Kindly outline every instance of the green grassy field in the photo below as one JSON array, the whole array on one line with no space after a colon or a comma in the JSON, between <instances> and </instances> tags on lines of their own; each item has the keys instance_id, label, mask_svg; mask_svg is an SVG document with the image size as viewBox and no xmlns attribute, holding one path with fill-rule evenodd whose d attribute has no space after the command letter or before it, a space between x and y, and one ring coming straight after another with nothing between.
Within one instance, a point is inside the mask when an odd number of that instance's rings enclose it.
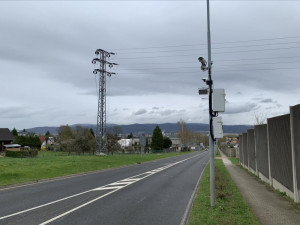
<instances>
[{"instance_id":1,"label":"green grassy field","mask_svg":"<svg viewBox=\"0 0 300 225\"><path fill-rule=\"evenodd\" d=\"M26 182L37 181L42 179L62 176L85 172L105 169L139 163L179 155L187 153L173 153L153 154L131 155L98 156L90 155L69 155L63 152L40 152L37 158L16 158L4 157L0 158L0 186L5 186L14 184L18 184Z\"/></svg>"},{"instance_id":2,"label":"green grassy field","mask_svg":"<svg viewBox=\"0 0 300 225\"><path fill-rule=\"evenodd\" d=\"M252 212L249 206L245 202L241 196L237 188L231 178L223 163L220 159L215 159L216 193L216 207L210 207L210 181L209 166L207 166L204 172L200 183L198 192L195 200L193 206L189 219L189 225L223 225L227 224L234 225L256 225L260 224L257 218Z\"/></svg>"}]
</instances>

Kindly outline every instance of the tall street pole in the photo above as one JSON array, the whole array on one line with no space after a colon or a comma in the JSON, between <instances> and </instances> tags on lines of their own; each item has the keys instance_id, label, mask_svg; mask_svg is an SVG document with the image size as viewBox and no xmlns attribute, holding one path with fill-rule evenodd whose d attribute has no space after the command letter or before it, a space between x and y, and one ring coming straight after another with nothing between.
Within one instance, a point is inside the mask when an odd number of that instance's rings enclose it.
<instances>
[{"instance_id":1,"label":"tall street pole","mask_svg":"<svg viewBox=\"0 0 300 225\"><path fill-rule=\"evenodd\" d=\"M214 207L215 205L215 174L214 155L214 146L213 133L212 122L213 118L212 101L212 90L213 92L212 85L213 83L211 77L211 67L212 63L211 58L211 42L210 27L209 0L207 0L207 32L208 52L208 78L207 83L209 87L208 89L209 95L209 121L210 125L209 146L210 166L210 198L211 206Z\"/></svg>"}]
</instances>

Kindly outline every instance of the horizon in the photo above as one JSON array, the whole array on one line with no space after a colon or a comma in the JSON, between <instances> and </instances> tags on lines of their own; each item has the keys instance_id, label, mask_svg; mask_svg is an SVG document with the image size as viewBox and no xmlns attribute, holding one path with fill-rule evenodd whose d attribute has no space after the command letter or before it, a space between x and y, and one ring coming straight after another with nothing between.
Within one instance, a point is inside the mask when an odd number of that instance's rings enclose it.
<instances>
[{"instance_id":1,"label":"horizon","mask_svg":"<svg viewBox=\"0 0 300 225\"><path fill-rule=\"evenodd\" d=\"M54 126L56 125L50 126L51 125L39 126L23 128L19 129L15 127L11 128L7 127L2 127L4 128L8 128L10 131L14 129L14 128L18 131L25 129L25 130L37 128L43 128L47 127L52 128L57 128L61 126L65 126L67 125L71 127L76 126L83 126L81 125L87 126L85 125L92 126L97 126L97 124L87 123L77 123L73 124L65 124ZM172 124L177 124L177 122L172 123L166 122L168 123L141 123L123 124L112 124L108 123L106 127L121 126L140 125L155 125ZM254 124L222 124L225 126L254 126ZM188 124L193 124L209 125L208 123L196 123L190 122L192 123L185 123Z\"/></svg>"}]
</instances>

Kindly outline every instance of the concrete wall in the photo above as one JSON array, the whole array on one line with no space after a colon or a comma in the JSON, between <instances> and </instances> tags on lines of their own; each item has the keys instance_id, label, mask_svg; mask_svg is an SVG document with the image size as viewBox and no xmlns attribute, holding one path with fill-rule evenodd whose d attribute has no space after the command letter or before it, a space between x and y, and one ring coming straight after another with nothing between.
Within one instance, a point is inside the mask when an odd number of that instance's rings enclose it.
<instances>
[{"instance_id":1,"label":"concrete wall","mask_svg":"<svg viewBox=\"0 0 300 225\"><path fill-rule=\"evenodd\" d=\"M240 133L239 138L239 154L240 162L243 166L244 162L243 156L242 141L242 136Z\"/></svg>"},{"instance_id":2,"label":"concrete wall","mask_svg":"<svg viewBox=\"0 0 300 225\"><path fill-rule=\"evenodd\" d=\"M292 165L293 169L294 191L294 198L296 202L299 202L300 190L300 105L298 105L290 107L290 119L291 133L291 137L292 153L293 161Z\"/></svg>"},{"instance_id":3,"label":"concrete wall","mask_svg":"<svg viewBox=\"0 0 300 225\"><path fill-rule=\"evenodd\" d=\"M225 148L227 149L222 149L223 152L226 156L231 157L236 157L236 149L234 148Z\"/></svg>"},{"instance_id":4,"label":"concrete wall","mask_svg":"<svg viewBox=\"0 0 300 225\"><path fill-rule=\"evenodd\" d=\"M249 168L251 172L256 173L256 164L255 147L254 130L255 129L249 129L247 132L247 148L249 160Z\"/></svg>"},{"instance_id":5,"label":"concrete wall","mask_svg":"<svg viewBox=\"0 0 300 225\"><path fill-rule=\"evenodd\" d=\"M242 142L243 146L242 145L243 153L244 163L244 167L248 168L248 158L247 143L247 133L243 133L242 136L243 136L242 140L243 138Z\"/></svg>"},{"instance_id":6,"label":"concrete wall","mask_svg":"<svg viewBox=\"0 0 300 225\"><path fill-rule=\"evenodd\" d=\"M300 202L300 104L295 106L290 107L290 114L275 117L267 119L267 124L259 125L254 126L254 129L249 129L247 132L240 135L240 164L242 165L250 171L255 173L263 180L267 182L276 189L286 193L289 196L294 199L295 202Z\"/></svg>"},{"instance_id":7,"label":"concrete wall","mask_svg":"<svg viewBox=\"0 0 300 225\"><path fill-rule=\"evenodd\" d=\"M269 179L269 175L268 150L268 145L267 128L267 124L262 124L264 125L258 125L254 126L255 138L256 157L257 161L257 167L258 173L260 173L268 179Z\"/></svg>"},{"instance_id":8,"label":"concrete wall","mask_svg":"<svg viewBox=\"0 0 300 225\"><path fill-rule=\"evenodd\" d=\"M289 114L281 116L270 118L267 120L269 136L270 165L272 173L271 172L271 177L291 191L293 191L292 160L291 142L290 121L290 116Z\"/></svg>"}]
</instances>

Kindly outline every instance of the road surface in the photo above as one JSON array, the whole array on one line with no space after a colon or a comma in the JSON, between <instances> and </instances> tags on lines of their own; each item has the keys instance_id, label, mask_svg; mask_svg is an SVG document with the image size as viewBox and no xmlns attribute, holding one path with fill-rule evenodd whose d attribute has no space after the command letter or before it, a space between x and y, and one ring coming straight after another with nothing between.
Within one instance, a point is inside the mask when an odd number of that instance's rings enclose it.
<instances>
[{"instance_id":1,"label":"road surface","mask_svg":"<svg viewBox=\"0 0 300 225\"><path fill-rule=\"evenodd\" d=\"M17 187L13 187L0 190L0 224L13 224L32 225L39 224L43 225L48 224L93 225L97 224L102 225L181 225L185 222L194 192L200 177L208 161L208 152L204 151L135 165L66 178L36 183Z\"/></svg>"}]
</instances>

